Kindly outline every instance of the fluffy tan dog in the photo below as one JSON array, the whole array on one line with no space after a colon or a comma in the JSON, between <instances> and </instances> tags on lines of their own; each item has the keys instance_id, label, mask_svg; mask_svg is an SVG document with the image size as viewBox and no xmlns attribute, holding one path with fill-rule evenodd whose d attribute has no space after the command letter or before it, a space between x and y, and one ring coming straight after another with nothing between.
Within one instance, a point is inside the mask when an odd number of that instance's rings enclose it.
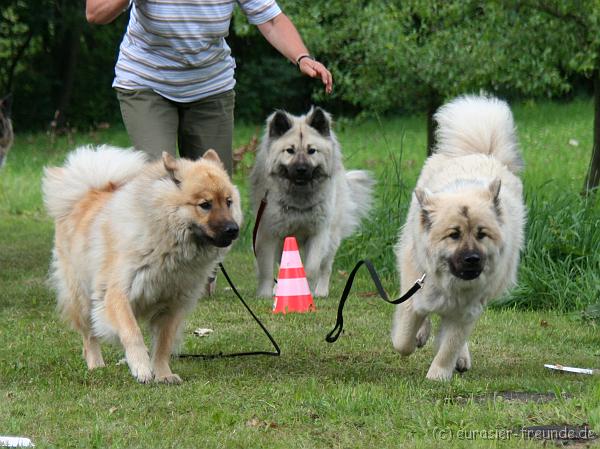
<instances>
[{"instance_id":1,"label":"fluffy tan dog","mask_svg":"<svg viewBox=\"0 0 600 449\"><path fill-rule=\"evenodd\" d=\"M440 328L436 340L435 356L426 378L437 380L450 380L454 370L467 371L472 365L467 340L487 302L503 293L516 282L519 255L522 248L526 213L522 197L522 183L517 175L522 166L517 144L512 114L507 104L495 98L464 96L444 105L436 114L438 144L434 153L426 162L418 181L405 225L401 233L396 251L402 291L406 291L424 272L427 276L424 287L410 300L397 307L392 330L393 345L402 355L408 355L426 342L430 331L429 313L441 315Z\"/></svg>"},{"instance_id":2,"label":"fluffy tan dog","mask_svg":"<svg viewBox=\"0 0 600 449\"><path fill-rule=\"evenodd\" d=\"M104 366L99 339L118 338L125 351L126 360L133 376L140 382L181 383L181 378L170 370L169 360L185 316L195 305L217 263L222 260L233 240L237 238L242 217L239 193L228 177L216 153L209 149L199 161L175 159L164 152L162 161L148 163L143 153L103 146L98 148L83 147L70 154L64 168L46 168L43 180L44 202L49 213L55 220L56 228L52 267L52 280L58 294L58 307L63 316L82 335L85 359L89 369ZM148 354L138 322L142 318L149 321L153 339L152 352Z\"/></svg>"}]
</instances>

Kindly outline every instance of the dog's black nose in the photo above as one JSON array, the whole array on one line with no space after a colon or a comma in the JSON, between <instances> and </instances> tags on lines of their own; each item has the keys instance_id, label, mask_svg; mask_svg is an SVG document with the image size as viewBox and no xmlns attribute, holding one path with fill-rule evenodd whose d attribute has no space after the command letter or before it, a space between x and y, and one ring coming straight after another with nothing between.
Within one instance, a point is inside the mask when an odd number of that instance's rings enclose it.
<instances>
[{"instance_id":1,"label":"dog's black nose","mask_svg":"<svg viewBox=\"0 0 600 449\"><path fill-rule=\"evenodd\" d=\"M468 265L473 265L471 266L477 265L481 261L481 257L478 253L474 252L473 252L465 254L463 259L464 263Z\"/></svg>"},{"instance_id":2,"label":"dog's black nose","mask_svg":"<svg viewBox=\"0 0 600 449\"><path fill-rule=\"evenodd\" d=\"M225 224L224 228L223 229L223 234L227 236L229 238L233 240L233 239L238 238L237 237L239 233L239 227L236 223L232 222Z\"/></svg>"},{"instance_id":3,"label":"dog's black nose","mask_svg":"<svg viewBox=\"0 0 600 449\"><path fill-rule=\"evenodd\" d=\"M301 176L306 174L307 173L309 168L307 164L299 164L294 167L296 172L296 174Z\"/></svg>"}]
</instances>

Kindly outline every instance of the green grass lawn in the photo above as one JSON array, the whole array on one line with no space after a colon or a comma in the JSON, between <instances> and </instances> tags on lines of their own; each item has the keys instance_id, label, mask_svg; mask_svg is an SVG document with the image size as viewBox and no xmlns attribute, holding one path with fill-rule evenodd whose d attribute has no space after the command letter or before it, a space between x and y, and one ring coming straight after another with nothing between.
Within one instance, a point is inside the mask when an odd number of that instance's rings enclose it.
<instances>
[{"instance_id":1,"label":"green grass lawn","mask_svg":"<svg viewBox=\"0 0 600 449\"><path fill-rule=\"evenodd\" d=\"M67 150L84 143L110 143L127 146L127 137L121 129L64 136L54 140L43 134L20 135L0 176L0 434L32 437L36 447L124 448L256 448L541 447L539 442L522 439L514 430L535 425L589 425L600 434L600 384L597 377L556 373L542 367L544 363L600 368L600 332L595 322L580 319L582 309L599 301L600 269L597 252L600 245L598 201L580 198L591 146L592 102L581 100L566 104L521 104L514 108L527 169L524 175L529 212L528 241L520 273L522 281L512 294L484 314L471 339L474 369L444 384L424 380L433 355L430 344L406 360L395 354L388 339L393 308L371 296L373 287L364 272L359 278L345 312L345 332L335 345L323 340L334 325L337 303L347 272L360 256L374 259L390 292L397 293L391 245L404 218L408 198L424 158L425 133L423 117L393 118L356 123L341 120L337 129L348 167L368 167L378 175L377 206L372 219L341 248L335 267L330 299L316 301L316 314L271 315L272 302L254 298L255 284L249 234L253 219L248 212L243 235L225 263L239 289L280 344L283 356L204 360L174 359L172 367L184 380L183 386L138 385L124 366L116 364L123 355L117 346L104 346L106 368L88 373L81 355L80 337L57 320L53 294L45 284L52 242L52 224L43 212L39 187L42 166L61 163ZM220 277L217 296L202 300L187 324L182 351L209 354L271 349L268 342ZM238 126L235 146L248 142L257 126ZM245 194L250 156L234 178ZM199 338L191 334L197 326L215 329L209 337Z\"/></svg>"}]
</instances>

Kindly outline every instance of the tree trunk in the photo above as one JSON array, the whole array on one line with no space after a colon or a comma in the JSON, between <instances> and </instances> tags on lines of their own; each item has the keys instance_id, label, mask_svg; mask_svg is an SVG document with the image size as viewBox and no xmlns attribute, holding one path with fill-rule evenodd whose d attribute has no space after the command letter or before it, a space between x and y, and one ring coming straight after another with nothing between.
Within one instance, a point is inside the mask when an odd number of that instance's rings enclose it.
<instances>
[{"instance_id":1,"label":"tree trunk","mask_svg":"<svg viewBox=\"0 0 600 449\"><path fill-rule=\"evenodd\" d=\"M432 95L427 107L427 156L431 156L433 152L436 143L435 138L435 133L437 126L435 121L433 117L434 114L441 105L441 101L437 95Z\"/></svg>"},{"instance_id":2,"label":"tree trunk","mask_svg":"<svg viewBox=\"0 0 600 449\"><path fill-rule=\"evenodd\" d=\"M590 162L585 185L585 194L589 194L599 186L600 182L600 73L597 69L593 74L594 107L593 144L592 157Z\"/></svg>"},{"instance_id":3,"label":"tree trunk","mask_svg":"<svg viewBox=\"0 0 600 449\"><path fill-rule=\"evenodd\" d=\"M72 95L78 58L80 47L80 40L82 32L82 24L76 20L70 30L68 30L61 46L63 56L66 60L65 64L63 68L61 89L59 93L57 105L57 111L55 117L55 125L59 130L65 126L68 115L68 110Z\"/></svg>"},{"instance_id":4,"label":"tree trunk","mask_svg":"<svg viewBox=\"0 0 600 449\"><path fill-rule=\"evenodd\" d=\"M31 42L33 35L33 30L29 29L25 38L25 39L21 45L19 45L17 50L9 65L6 86L3 87L3 91L8 92L12 91L13 87L14 77L17 66L23 56L28 48Z\"/></svg>"}]
</instances>

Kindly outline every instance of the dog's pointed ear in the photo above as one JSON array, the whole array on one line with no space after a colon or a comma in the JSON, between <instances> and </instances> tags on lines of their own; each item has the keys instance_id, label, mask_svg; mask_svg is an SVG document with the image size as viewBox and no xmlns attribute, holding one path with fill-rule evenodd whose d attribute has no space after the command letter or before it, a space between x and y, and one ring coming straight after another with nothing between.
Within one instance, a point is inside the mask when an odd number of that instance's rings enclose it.
<instances>
[{"instance_id":1,"label":"dog's pointed ear","mask_svg":"<svg viewBox=\"0 0 600 449\"><path fill-rule=\"evenodd\" d=\"M316 107L310 111L306 121L308 125L317 130L321 135L326 137L330 135L331 127L331 118L329 114L325 112L322 108Z\"/></svg>"},{"instance_id":2,"label":"dog's pointed ear","mask_svg":"<svg viewBox=\"0 0 600 449\"><path fill-rule=\"evenodd\" d=\"M499 178L495 178L489 185L489 189L492 200L497 201L500 192L501 186L501 179Z\"/></svg>"},{"instance_id":3,"label":"dog's pointed ear","mask_svg":"<svg viewBox=\"0 0 600 449\"><path fill-rule=\"evenodd\" d=\"M269 137L274 138L280 137L288 131L292 127L292 123L287 113L281 110L277 110L270 118L268 122Z\"/></svg>"},{"instance_id":4,"label":"dog's pointed ear","mask_svg":"<svg viewBox=\"0 0 600 449\"><path fill-rule=\"evenodd\" d=\"M431 209L432 203L432 193L428 189L424 188L416 188L414 192L416 198L419 204L421 209L420 213L420 217L421 223L424 229L428 231L431 229L432 225Z\"/></svg>"},{"instance_id":5,"label":"dog's pointed ear","mask_svg":"<svg viewBox=\"0 0 600 449\"><path fill-rule=\"evenodd\" d=\"M426 209L430 207L432 203L432 194L429 190L425 188L421 188L417 187L414 192L416 198L419 203L419 204L422 209Z\"/></svg>"},{"instance_id":6,"label":"dog's pointed ear","mask_svg":"<svg viewBox=\"0 0 600 449\"><path fill-rule=\"evenodd\" d=\"M501 188L501 178L495 178L488 186L490 197L492 201L496 214L500 217L501 215L501 211L500 200L499 196Z\"/></svg>"},{"instance_id":7,"label":"dog's pointed ear","mask_svg":"<svg viewBox=\"0 0 600 449\"><path fill-rule=\"evenodd\" d=\"M178 163L176 159L171 155L167 152L162 152L162 159L164 167L168 174L170 178L175 184L178 187L180 187L181 181L177 178L176 173L178 167Z\"/></svg>"},{"instance_id":8,"label":"dog's pointed ear","mask_svg":"<svg viewBox=\"0 0 600 449\"><path fill-rule=\"evenodd\" d=\"M10 93L0 100L0 109L5 117L6 117L10 118L12 110L12 94Z\"/></svg>"},{"instance_id":9,"label":"dog's pointed ear","mask_svg":"<svg viewBox=\"0 0 600 449\"><path fill-rule=\"evenodd\" d=\"M203 154L202 158L216 163L220 166L224 168L223 162L221 160L217 152L213 149L209 149Z\"/></svg>"}]
</instances>

